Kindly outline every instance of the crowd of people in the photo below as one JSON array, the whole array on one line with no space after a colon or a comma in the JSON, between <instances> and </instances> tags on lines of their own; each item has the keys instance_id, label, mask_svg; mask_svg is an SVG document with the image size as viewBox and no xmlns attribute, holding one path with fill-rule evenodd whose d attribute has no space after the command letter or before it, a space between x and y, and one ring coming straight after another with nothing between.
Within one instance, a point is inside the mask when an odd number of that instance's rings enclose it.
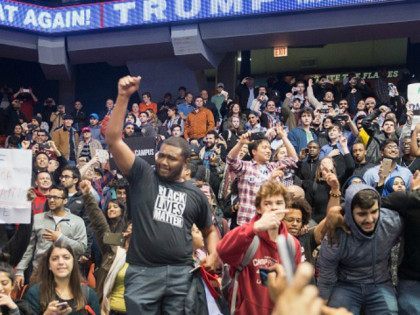
<instances>
[{"instance_id":1,"label":"crowd of people","mask_svg":"<svg viewBox=\"0 0 420 315\"><path fill-rule=\"evenodd\" d=\"M27 192L31 205L31 224L0 225L0 314L280 314L420 314L420 219L420 124L415 124L415 108L403 95L407 85L388 82L387 72L380 69L378 80L368 82L352 73L342 82L330 82L325 75L318 78L286 76L279 81L269 79L266 86L256 86L253 77L245 77L231 94L218 82L214 95L203 89L197 96L180 86L176 100L168 92L160 103L153 102L150 92L143 92L141 104L130 102L131 95L139 91L141 78L128 76L119 79L117 99L106 99L104 111L85 113L82 101L76 101L72 110L49 97L41 104L32 90L21 88L16 94L4 87L0 111L2 148L33 151L32 188ZM154 162L147 161L128 143L135 138L153 139Z\"/></svg>"}]
</instances>

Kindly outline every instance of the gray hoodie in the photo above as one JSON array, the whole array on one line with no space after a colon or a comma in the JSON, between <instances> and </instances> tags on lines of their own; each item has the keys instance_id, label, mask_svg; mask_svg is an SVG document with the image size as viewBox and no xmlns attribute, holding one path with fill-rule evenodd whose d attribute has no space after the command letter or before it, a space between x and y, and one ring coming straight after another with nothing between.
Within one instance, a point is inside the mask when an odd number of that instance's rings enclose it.
<instances>
[{"instance_id":1,"label":"gray hoodie","mask_svg":"<svg viewBox=\"0 0 420 315\"><path fill-rule=\"evenodd\" d=\"M372 235L365 235L357 226L352 216L351 203L355 195L362 190L372 190L376 192L372 187L364 184L350 185L345 194L345 221L351 231L350 235L344 233L341 229L337 231L338 243L331 246L327 238L323 239L317 264L319 271L318 285L321 297L328 300L332 290L337 281L359 284L364 284L383 283L390 280L390 268L389 264L391 248L396 244L402 231L402 222L398 213L381 207L379 218L374 231ZM380 200L379 194L377 199Z\"/></svg>"}]
</instances>

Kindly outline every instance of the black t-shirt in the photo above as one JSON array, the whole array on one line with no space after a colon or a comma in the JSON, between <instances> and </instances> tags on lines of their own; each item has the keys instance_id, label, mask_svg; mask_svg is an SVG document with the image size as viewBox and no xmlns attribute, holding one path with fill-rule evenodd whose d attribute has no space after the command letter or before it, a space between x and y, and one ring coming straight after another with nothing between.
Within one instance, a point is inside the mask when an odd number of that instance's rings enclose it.
<instances>
[{"instance_id":1,"label":"black t-shirt","mask_svg":"<svg viewBox=\"0 0 420 315\"><path fill-rule=\"evenodd\" d=\"M128 180L130 185L129 198L130 211L133 225L133 231L126 261L131 264L151 267L169 265L192 265L192 245L191 228L194 223L201 229L210 227L212 223L210 207L204 194L190 182L167 182L160 180L149 164L142 159L137 157L128 176Z\"/></svg>"}]
</instances>

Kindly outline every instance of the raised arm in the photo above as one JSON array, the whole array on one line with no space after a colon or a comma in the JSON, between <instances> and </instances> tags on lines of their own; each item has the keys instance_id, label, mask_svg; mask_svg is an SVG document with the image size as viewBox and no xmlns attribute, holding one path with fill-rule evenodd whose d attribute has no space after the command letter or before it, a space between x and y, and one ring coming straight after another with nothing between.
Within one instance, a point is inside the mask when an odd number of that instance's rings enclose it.
<instances>
[{"instance_id":1,"label":"raised arm","mask_svg":"<svg viewBox=\"0 0 420 315\"><path fill-rule=\"evenodd\" d=\"M112 154L119 170L125 175L127 176L135 160L135 156L126 143L123 142L121 134L129 100L131 95L139 89L141 77L126 76L120 79L118 83L118 94L115 106L110 116L109 122L107 126L105 137L106 142L109 147L109 150Z\"/></svg>"},{"instance_id":2,"label":"raised arm","mask_svg":"<svg viewBox=\"0 0 420 315\"><path fill-rule=\"evenodd\" d=\"M309 103L314 106L315 109L321 108L322 107L322 103L317 100L314 95L313 88L313 80L311 79L308 80L307 94Z\"/></svg>"}]
</instances>

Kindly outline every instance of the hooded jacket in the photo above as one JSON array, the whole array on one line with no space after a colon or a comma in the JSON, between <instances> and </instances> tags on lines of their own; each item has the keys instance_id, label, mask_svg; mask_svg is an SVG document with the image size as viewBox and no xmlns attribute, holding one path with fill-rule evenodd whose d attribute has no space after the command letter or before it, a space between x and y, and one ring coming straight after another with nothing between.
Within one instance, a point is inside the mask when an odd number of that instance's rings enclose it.
<instances>
[{"instance_id":1,"label":"hooded jacket","mask_svg":"<svg viewBox=\"0 0 420 315\"><path fill-rule=\"evenodd\" d=\"M277 244L270 239L267 231L256 234L260 237L260 244L251 262L243 269L238 278L238 290L235 314L271 314L273 308L273 304L270 299L267 287L263 286L260 279L259 270L262 268L267 269L276 263L282 263L277 250ZM230 274L233 279L237 267L241 264L243 258L255 235L253 228L254 222L260 219L261 215L256 215L250 222L238 227L226 234L217 246L217 251L223 262L230 265ZM295 265L301 263L301 249L299 241L295 238ZM280 224L278 233L287 236L288 232L284 223Z\"/></svg>"},{"instance_id":2,"label":"hooded jacket","mask_svg":"<svg viewBox=\"0 0 420 315\"><path fill-rule=\"evenodd\" d=\"M380 208L380 214L374 232L370 235L363 234L353 219L351 204L355 195L362 190L371 190L378 194L372 187L364 184L358 184L354 185L350 185L346 192L345 199L345 221L352 233L349 235L340 230L337 231L338 243L331 246L327 238L322 241L321 249L317 263L319 271L318 288L319 288L321 297L328 300L335 284L338 281L356 284L378 284L386 282L391 280L389 263L391 249L396 243L402 232L402 222L400 216L395 212L385 208Z\"/></svg>"}]
</instances>

